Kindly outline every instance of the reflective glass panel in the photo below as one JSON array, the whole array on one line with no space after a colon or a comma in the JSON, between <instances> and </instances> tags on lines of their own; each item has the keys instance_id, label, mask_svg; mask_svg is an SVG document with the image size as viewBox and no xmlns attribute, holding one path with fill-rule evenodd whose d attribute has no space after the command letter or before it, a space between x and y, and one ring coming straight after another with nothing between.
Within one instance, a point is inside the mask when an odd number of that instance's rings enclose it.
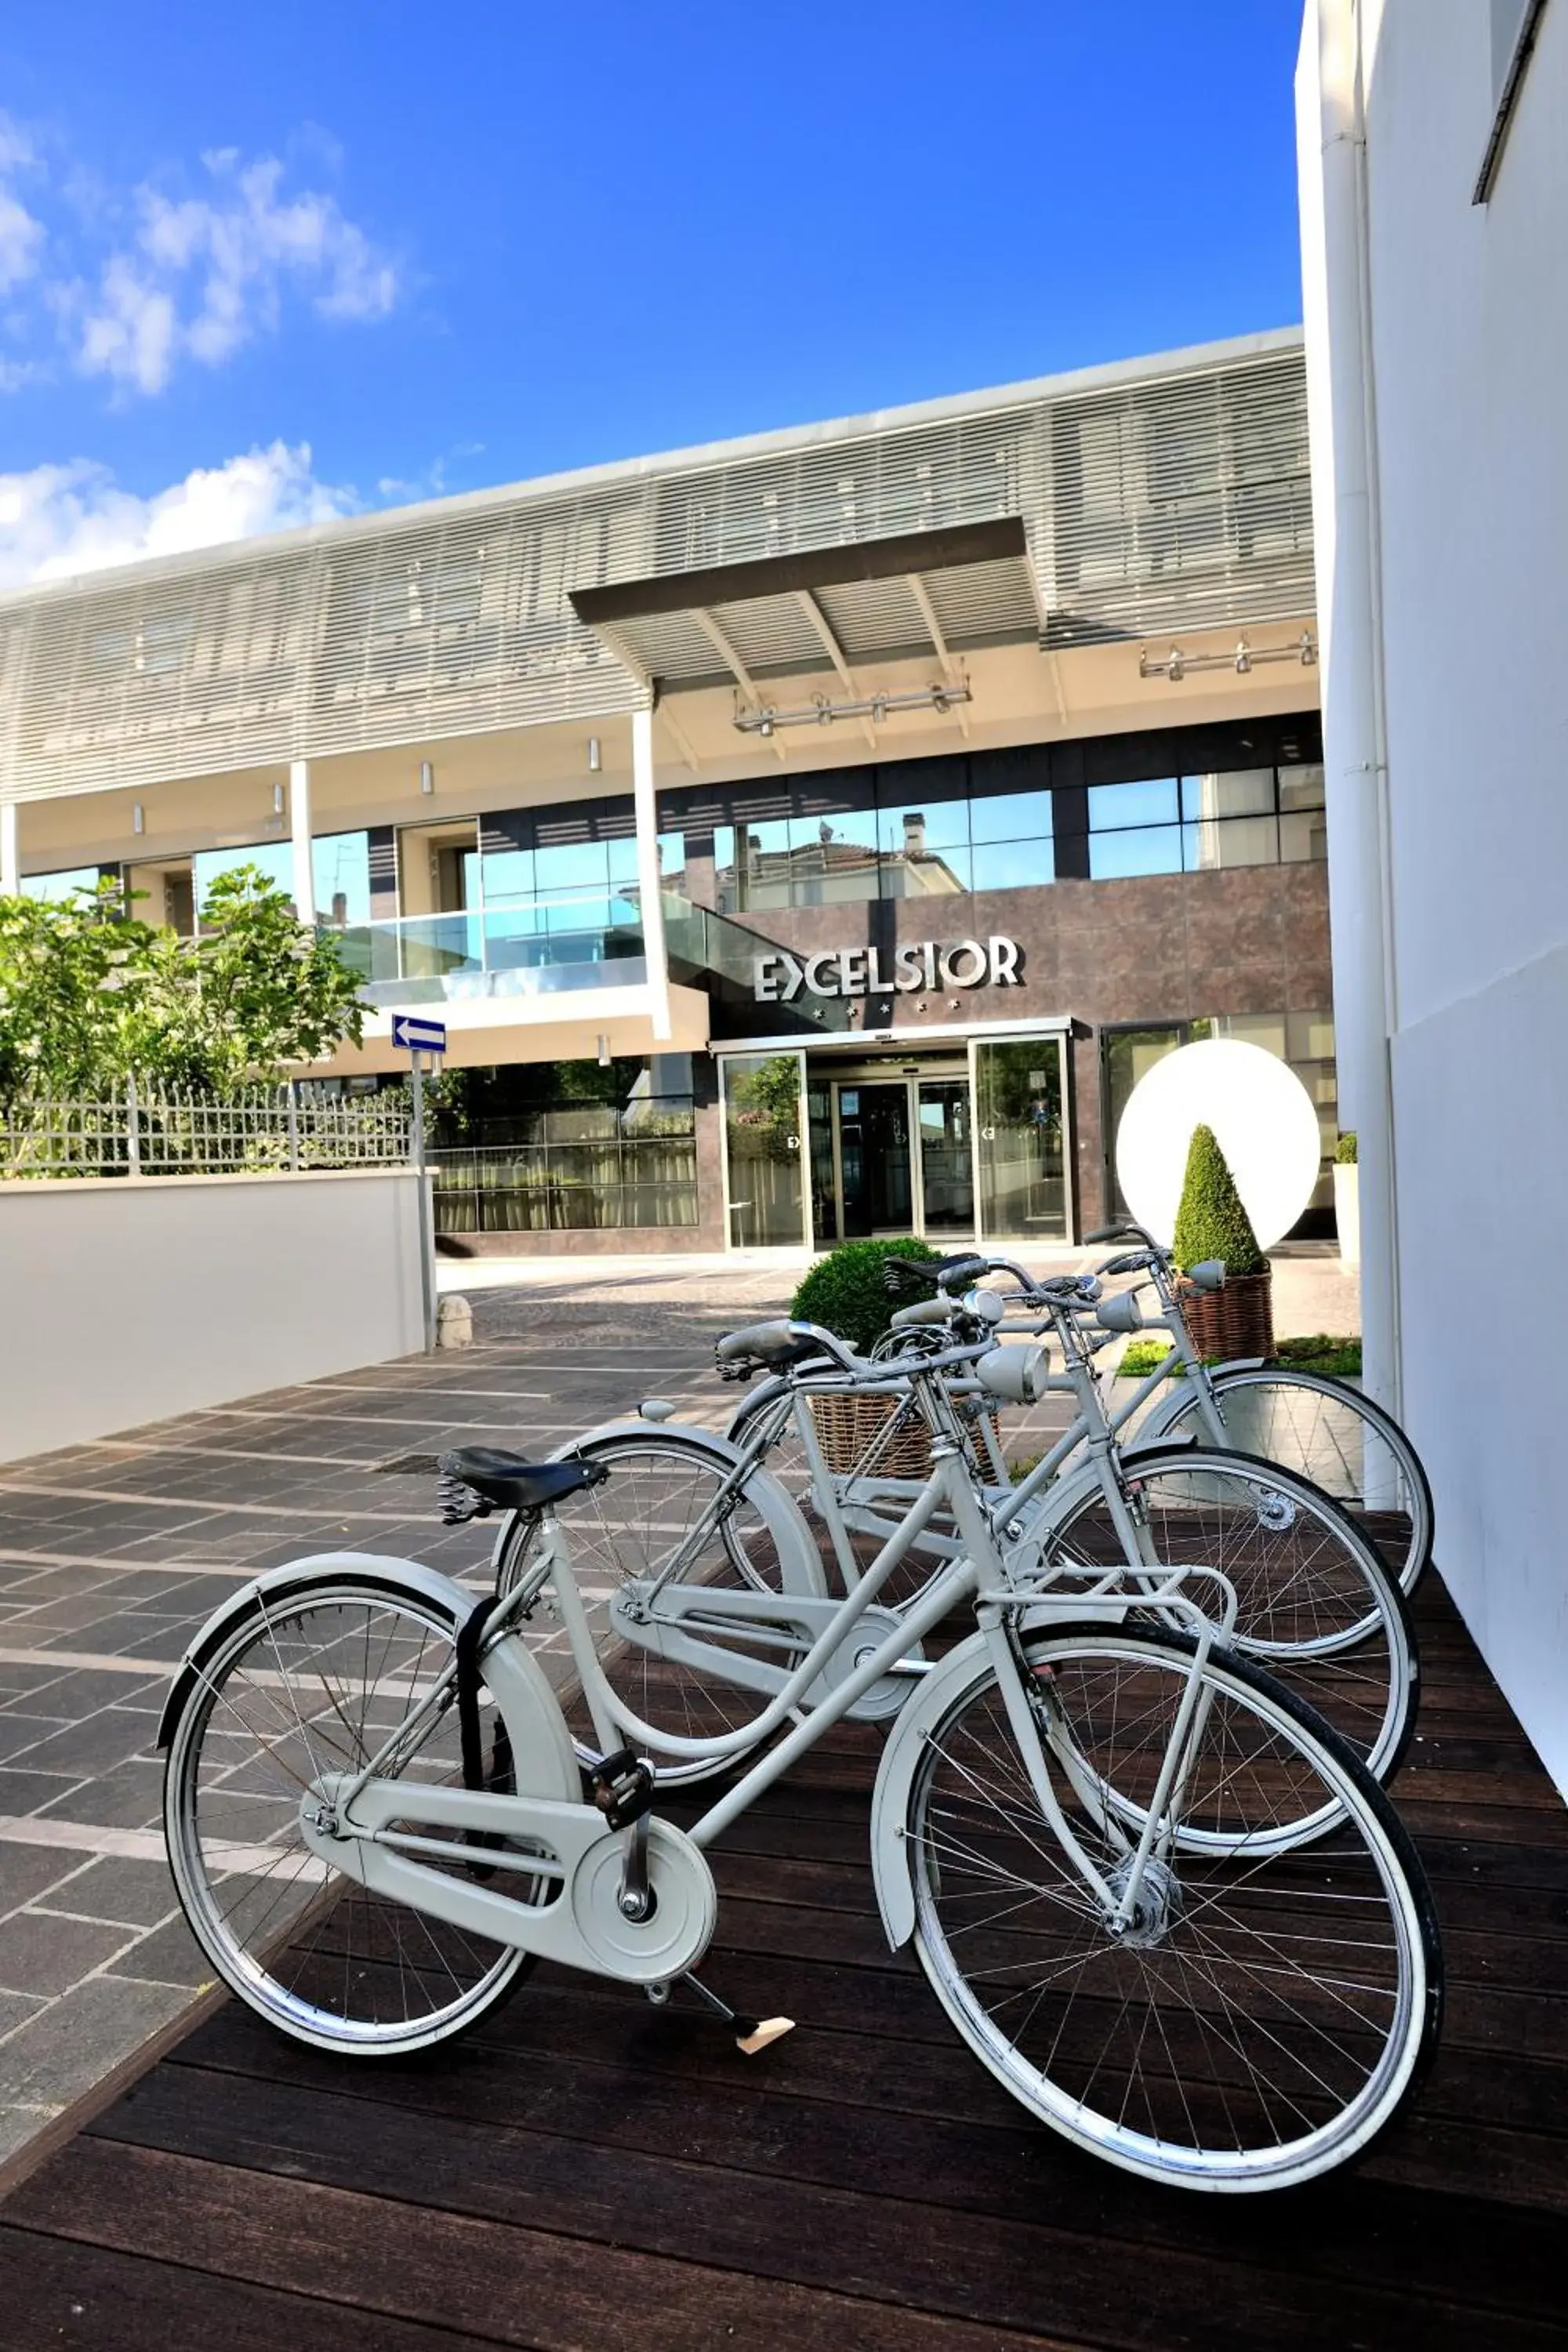
<instances>
[{"instance_id":1,"label":"reflective glass panel","mask_svg":"<svg viewBox=\"0 0 1568 2352\"><path fill-rule=\"evenodd\" d=\"M317 837L311 845L317 919L336 928L368 922L371 918L369 835L361 830Z\"/></svg>"},{"instance_id":2,"label":"reflective glass panel","mask_svg":"<svg viewBox=\"0 0 1568 2352\"><path fill-rule=\"evenodd\" d=\"M1272 814L1275 804L1275 781L1272 768L1185 776L1182 781L1183 816L1190 820Z\"/></svg>"},{"instance_id":3,"label":"reflective glass panel","mask_svg":"<svg viewBox=\"0 0 1568 2352\"><path fill-rule=\"evenodd\" d=\"M609 883L607 845L601 843L585 843L541 847L534 852L536 884L540 895L547 897L559 892L593 891L604 896Z\"/></svg>"},{"instance_id":4,"label":"reflective glass panel","mask_svg":"<svg viewBox=\"0 0 1568 2352\"><path fill-rule=\"evenodd\" d=\"M1285 811L1322 807L1325 798L1323 770L1321 764L1300 764L1282 768L1279 771L1279 805Z\"/></svg>"},{"instance_id":5,"label":"reflective glass panel","mask_svg":"<svg viewBox=\"0 0 1568 2352\"><path fill-rule=\"evenodd\" d=\"M1279 821L1281 858L1285 862L1306 862L1327 859L1327 832L1325 813L1319 810L1296 812L1281 815Z\"/></svg>"},{"instance_id":6,"label":"reflective glass panel","mask_svg":"<svg viewBox=\"0 0 1568 2352\"><path fill-rule=\"evenodd\" d=\"M20 879L20 896L46 903L61 904L68 902L78 889L95 890L100 878L99 866L92 866L25 877Z\"/></svg>"},{"instance_id":7,"label":"reflective glass panel","mask_svg":"<svg viewBox=\"0 0 1568 2352\"><path fill-rule=\"evenodd\" d=\"M1051 794L1044 790L977 798L970 803L972 838L975 844L1029 838L1049 838L1052 831Z\"/></svg>"},{"instance_id":8,"label":"reflective glass panel","mask_svg":"<svg viewBox=\"0 0 1568 2352\"><path fill-rule=\"evenodd\" d=\"M1179 814L1177 780L1173 778L1142 782L1089 786L1088 793L1090 832L1130 827L1147 827L1177 822Z\"/></svg>"},{"instance_id":9,"label":"reflective glass panel","mask_svg":"<svg viewBox=\"0 0 1568 2352\"><path fill-rule=\"evenodd\" d=\"M727 1176L727 1216L730 1241L736 1247L800 1245L806 1240L805 1180L804 1054L793 1052L771 1055L725 1055L721 1062Z\"/></svg>"},{"instance_id":10,"label":"reflective glass panel","mask_svg":"<svg viewBox=\"0 0 1568 2352\"><path fill-rule=\"evenodd\" d=\"M1001 890L1013 887L1037 887L1055 881L1055 851L1050 839L978 845L973 852L973 887L977 891Z\"/></svg>"},{"instance_id":11,"label":"reflective glass panel","mask_svg":"<svg viewBox=\"0 0 1568 2352\"><path fill-rule=\"evenodd\" d=\"M967 800L927 801L908 793L897 803L882 807L878 815L879 835L883 851L918 853L968 846L970 805Z\"/></svg>"},{"instance_id":12,"label":"reflective glass panel","mask_svg":"<svg viewBox=\"0 0 1568 2352\"><path fill-rule=\"evenodd\" d=\"M531 898L535 895L534 855L531 849L515 848L484 855L481 861L483 894L488 906Z\"/></svg>"},{"instance_id":13,"label":"reflective glass panel","mask_svg":"<svg viewBox=\"0 0 1568 2352\"><path fill-rule=\"evenodd\" d=\"M1067 1232L1066 1150L1061 1039L1056 1036L976 1043L974 1049L975 1122L979 1181L979 1228L984 1239L1064 1239Z\"/></svg>"},{"instance_id":14,"label":"reflective glass panel","mask_svg":"<svg viewBox=\"0 0 1568 2352\"><path fill-rule=\"evenodd\" d=\"M1091 879L1105 879L1181 872L1182 868L1182 830L1171 825L1089 835L1089 865Z\"/></svg>"},{"instance_id":15,"label":"reflective glass panel","mask_svg":"<svg viewBox=\"0 0 1568 2352\"><path fill-rule=\"evenodd\" d=\"M895 856L883 855L880 894L885 898L942 897L967 892L973 887L971 852L961 846Z\"/></svg>"},{"instance_id":16,"label":"reflective glass panel","mask_svg":"<svg viewBox=\"0 0 1568 2352\"><path fill-rule=\"evenodd\" d=\"M1277 863L1279 856L1277 819L1271 815L1190 824L1184 827L1185 864L1188 871L1204 871Z\"/></svg>"},{"instance_id":17,"label":"reflective glass panel","mask_svg":"<svg viewBox=\"0 0 1568 2352\"><path fill-rule=\"evenodd\" d=\"M213 885L221 875L247 866L258 868L274 886L293 897L293 866L291 843L272 842L197 853L192 858L193 885L198 917Z\"/></svg>"}]
</instances>

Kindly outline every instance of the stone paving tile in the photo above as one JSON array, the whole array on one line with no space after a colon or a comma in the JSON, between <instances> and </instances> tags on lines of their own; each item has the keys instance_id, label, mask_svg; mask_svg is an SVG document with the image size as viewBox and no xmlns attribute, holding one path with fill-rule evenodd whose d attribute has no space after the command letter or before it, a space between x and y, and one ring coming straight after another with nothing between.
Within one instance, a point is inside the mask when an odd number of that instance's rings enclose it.
<instances>
[{"instance_id":1,"label":"stone paving tile","mask_svg":"<svg viewBox=\"0 0 1568 2352\"><path fill-rule=\"evenodd\" d=\"M67 1847L46 1846L0 1841L0 1914L10 1912L68 1882L90 1857L88 1852ZM75 1909L79 1906L74 1901L65 1907Z\"/></svg>"},{"instance_id":2,"label":"stone paving tile","mask_svg":"<svg viewBox=\"0 0 1568 2352\"><path fill-rule=\"evenodd\" d=\"M30 1853L63 1864L62 1885L47 1880L51 1906L87 1917L152 1930L170 1914L174 1900L169 1871L163 1861L142 1861L114 1855L96 1859L77 1851L0 1846L0 1901L5 1900L6 1857Z\"/></svg>"},{"instance_id":3,"label":"stone paving tile","mask_svg":"<svg viewBox=\"0 0 1568 2352\"><path fill-rule=\"evenodd\" d=\"M162 1764L158 1759L137 1759L118 1765L93 1780L71 1785L56 1780L59 1794L36 1810L47 1820L117 1828L136 1828L157 1823L161 1817Z\"/></svg>"},{"instance_id":4,"label":"stone paving tile","mask_svg":"<svg viewBox=\"0 0 1568 2352\"><path fill-rule=\"evenodd\" d=\"M26 1908L0 1920L0 1988L21 1993L60 1995L122 1951L132 1935L124 1927L79 1919L36 1908Z\"/></svg>"},{"instance_id":5,"label":"stone paving tile","mask_svg":"<svg viewBox=\"0 0 1568 2352\"><path fill-rule=\"evenodd\" d=\"M190 1990L175 1986L99 1976L87 1978L0 2042L0 2079L8 2108L34 2110L34 2130L96 2084L189 2003Z\"/></svg>"}]
</instances>

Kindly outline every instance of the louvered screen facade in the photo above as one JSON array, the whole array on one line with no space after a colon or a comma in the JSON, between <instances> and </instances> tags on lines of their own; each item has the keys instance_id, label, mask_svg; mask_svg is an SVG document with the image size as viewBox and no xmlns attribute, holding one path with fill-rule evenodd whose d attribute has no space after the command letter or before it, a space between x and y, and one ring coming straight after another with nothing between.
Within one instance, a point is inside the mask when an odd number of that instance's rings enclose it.
<instances>
[{"instance_id":1,"label":"louvered screen facade","mask_svg":"<svg viewBox=\"0 0 1568 2352\"><path fill-rule=\"evenodd\" d=\"M0 604L0 791L16 799L131 785L630 709L641 686L570 610L567 591L1018 514L1024 520L1049 644L1060 646L1310 616L1313 602L1304 369L1299 341L1282 338L1239 354L1218 352L1166 371L974 403L901 426L794 435L711 460L675 458L584 476L580 486L493 493L144 567ZM988 615L978 602L955 638L983 641ZM692 625L671 615L672 654ZM802 660L820 657L801 624ZM888 627L908 637L901 606ZM951 593L979 597L954 574Z\"/></svg>"}]
</instances>

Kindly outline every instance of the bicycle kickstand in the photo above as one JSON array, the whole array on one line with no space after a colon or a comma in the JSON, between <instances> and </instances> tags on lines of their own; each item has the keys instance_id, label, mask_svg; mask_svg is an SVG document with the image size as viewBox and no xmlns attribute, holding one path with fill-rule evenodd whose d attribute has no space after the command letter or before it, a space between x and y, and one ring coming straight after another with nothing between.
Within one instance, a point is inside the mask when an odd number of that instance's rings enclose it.
<instances>
[{"instance_id":1,"label":"bicycle kickstand","mask_svg":"<svg viewBox=\"0 0 1568 2352\"><path fill-rule=\"evenodd\" d=\"M732 2032L739 2051L753 2056L795 2029L795 2020L781 2015L761 2021L735 2011L689 1971L683 1973L679 1980L688 1986L703 2006ZM667 1981L647 1987L647 1998L660 2007L669 2000L670 1987Z\"/></svg>"}]
</instances>

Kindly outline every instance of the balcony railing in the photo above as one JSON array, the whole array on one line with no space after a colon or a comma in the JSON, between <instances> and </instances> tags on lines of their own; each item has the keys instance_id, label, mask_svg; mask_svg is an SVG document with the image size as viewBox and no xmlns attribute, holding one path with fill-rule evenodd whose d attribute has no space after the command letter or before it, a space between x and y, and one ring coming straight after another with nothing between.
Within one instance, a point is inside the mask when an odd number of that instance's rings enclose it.
<instances>
[{"instance_id":1,"label":"balcony railing","mask_svg":"<svg viewBox=\"0 0 1568 2352\"><path fill-rule=\"evenodd\" d=\"M640 913L634 898L616 896L419 916L322 929L362 982L362 998L378 1010L423 1003L533 996L644 984L647 974Z\"/></svg>"}]
</instances>

